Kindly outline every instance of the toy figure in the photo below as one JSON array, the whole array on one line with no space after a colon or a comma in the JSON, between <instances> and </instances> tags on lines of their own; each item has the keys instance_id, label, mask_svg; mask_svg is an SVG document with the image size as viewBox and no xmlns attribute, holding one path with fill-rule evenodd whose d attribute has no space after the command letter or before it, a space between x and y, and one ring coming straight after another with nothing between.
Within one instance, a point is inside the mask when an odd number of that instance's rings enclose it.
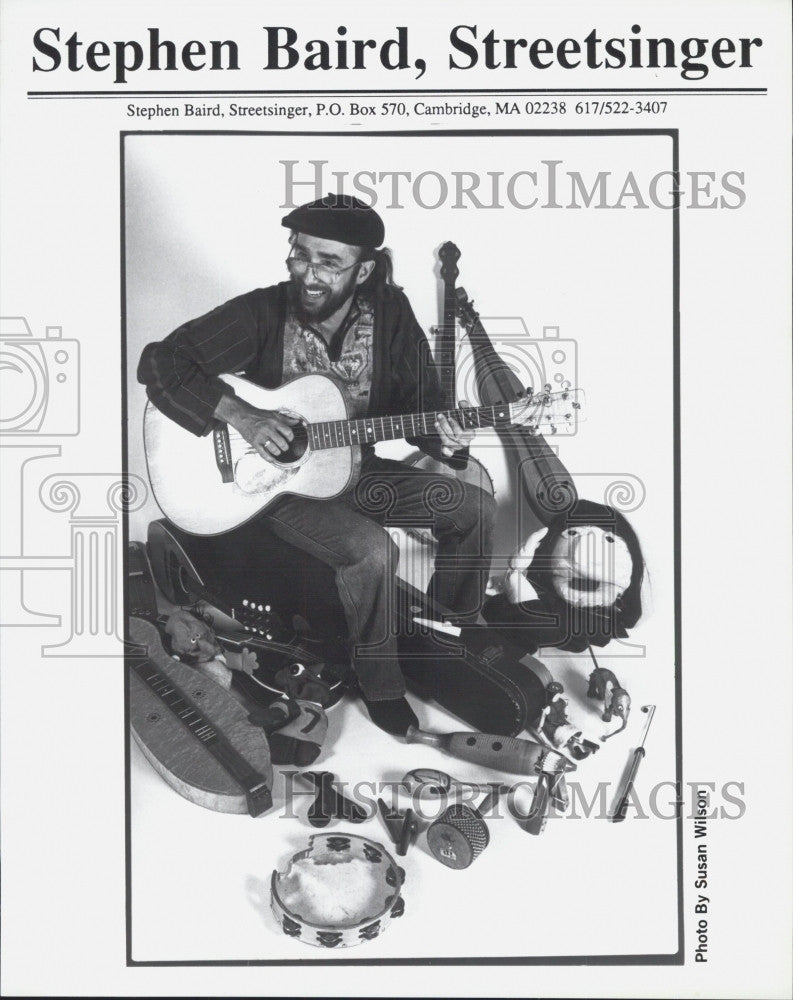
<instances>
[{"instance_id":1,"label":"toy figure","mask_svg":"<svg viewBox=\"0 0 793 1000\"><path fill-rule=\"evenodd\" d=\"M323 681L318 672L311 667L299 662L295 662L280 669L274 676L274 683L286 693L289 697L314 702L324 707L328 706L332 700L331 688Z\"/></svg>"},{"instance_id":2,"label":"toy figure","mask_svg":"<svg viewBox=\"0 0 793 1000\"><path fill-rule=\"evenodd\" d=\"M178 609L169 616L164 626L164 646L171 655L183 662L194 667L227 690L231 689L233 670L240 670L250 676L257 666L256 656L245 648L241 654L225 653L208 623L184 610Z\"/></svg>"},{"instance_id":3,"label":"toy figure","mask_svg":"<svg viewBox=\"0 0 793 1000\"><path fill-rule=\"evenodd\" d=\"M256 725L261 725L268 737L272 762L276 764L288 763L304 767L314 762L319 755L327 732L328 723L326 714L319 705L311 701L303 701L285 696L275 699L268 708L257 707L249 715L249 721Z\"/></svg>"},{"instance_id":4,"label":"toy figure","mask_svg":"<svg viewBox=\"0 0 793 1000\"><path fill-rule=\"evenodd\" d=\"M546 736L553 741L553 733L562 725L568 723L566 712L568 702L561 697L564 688L559 682L553 681L547 685L546 690L547 699L537 723L536 728L544 732Z\"/></svg>"},{"instance_id":5,"label":"toy figure","mask_svg":"<svg viewBox=\"0 0 793 1000\"><path fill-rule=\"evenodd\" d=\"M627 724L631 702L629 694L620 684L614 673L607 668L595 667L589 677L588 697L604 701L603 721L610 722L614 715L622 720L621 726L613 732L600 738L604 742L609 738L624 730Z\"/></svg>"}]
</instances>

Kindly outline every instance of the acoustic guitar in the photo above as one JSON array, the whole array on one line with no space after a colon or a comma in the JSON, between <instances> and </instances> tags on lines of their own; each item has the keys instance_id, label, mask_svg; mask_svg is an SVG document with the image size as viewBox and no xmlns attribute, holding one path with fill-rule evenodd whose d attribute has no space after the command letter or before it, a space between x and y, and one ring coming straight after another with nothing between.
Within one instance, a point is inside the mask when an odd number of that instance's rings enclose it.
<instances>
[{"instance_id":1,"label":"acoustic guitar","mask_svg":"<svg viewBox=\"0 0 793 1000\"><path fill-rule=\"evenodd\" d=\"M298 418L290 448L275 459L265 460L230 426L220 421L210 435L198 438L148 404L144 414L144 443L148 474L155 500L166 517L184 531L202 536L225 533L257 516L283 493L316 498L333 498L354 487L360 472L361 445L431 434L440 411L468 428L498 427L518 423L533 430L576 421L582 405L582 393L573 390L528 394L511 403L430 412L352 419L344 389L334 380L322 374L308 374L297 378L276 389L269 391L233 374L220 376L240 397L259 409L280 410Z\"/></svg>"}]
</instances>

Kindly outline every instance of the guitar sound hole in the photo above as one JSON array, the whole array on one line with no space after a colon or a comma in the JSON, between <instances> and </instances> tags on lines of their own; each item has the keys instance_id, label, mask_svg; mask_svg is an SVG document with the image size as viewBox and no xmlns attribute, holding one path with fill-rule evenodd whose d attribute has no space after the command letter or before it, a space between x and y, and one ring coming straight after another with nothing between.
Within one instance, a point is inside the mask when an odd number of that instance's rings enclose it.
<instances>
[{"instance_id":1,"label":"guitar sound hole","mask_svg":"<svg viewBox=\"0 0 793 1000\"><path fill-rule=\"evenodd\" d=\"M305 453L308 447L308 437L306 424L302 422L292 426L294 437L287 451L281 453L278 457L278 461L283 464L292 464L300 460Z\"/></svg>"}]
</instances>

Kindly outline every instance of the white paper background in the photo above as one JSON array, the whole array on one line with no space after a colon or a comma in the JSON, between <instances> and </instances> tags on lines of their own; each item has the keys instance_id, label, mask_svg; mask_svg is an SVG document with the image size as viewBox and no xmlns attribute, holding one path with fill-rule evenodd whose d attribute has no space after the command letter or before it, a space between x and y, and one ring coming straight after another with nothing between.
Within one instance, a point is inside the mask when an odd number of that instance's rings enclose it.
<instances>
[{"instance_id":1,"label":"white paper background","mask_svg":"<svg viewBox=\"0 0 793 1000\"><path fill-rule=\"evenodd\" d=\"M686 964L683 968L540 968L336 970L234 969L126 969L124 965L124 750L121 663L113 658L58 660L39 656L40 646L64 640L69 629L4 629L2 691L3 993L60 994L358 993L612 995L786 995L789 982L789 702L789 217L789 3L662 5L642 13L645 34L764 36L756 70L711 75L710 83L769 87L768 97L673 97L664 119L620 121L619 126L679 127L682 170L744 171L747 202L739 211L681 211L681 297L684 778L689 781L745 781L748 812L739 822L712 822L710 829L712 904L709 964L692 965L694 838L684 832ZM91 38L137 37L152 23L170 36L245 38L244 71L227 81L179 79L178 86L329 87L300 70L272 81L255 70L260 24L291 23L315 36L334 37L336 23L354 24L358 35L382 35L395 19L373 11L328 14L326 8L226 7L160 5L125 11L87 4L4 3L3 16L2 315L26 315L36 338L51 324L81 342L82 434L72 439L46 439L63 449L46 471L120 470L120 131L133 127L121 101L30 101L26 90L110 87L101 76L30 73L32 32L55 23ZM642 455L642 437L671 421L671 409L651 378L640 383L588 344L635 347L637 362L653 370L655 342L643 338L653 295L666 302L662 288L638 289L631 283L651 259L646 246L606 268L598 242L584 244L567 212L531 214L525 232L509 238L509 252L529 256L528 280L511 312L523 315L533 332L549 323L580 339L589 388L621 384L620 395L591 401L587 435L608 424L615 456L630 455L636 475L663 468L662 454ZM174 185L147 186L170 194L149 232L154 240L167 212L175 212L193 274L209 276L201 302L187 279L182 302L169 285L160 328L144 331L143 312L129 317L151 338L232 294L274 279L282 251L251 247L256 228L272 233L278 214L266 189L229 223L242 229L244 250L219 269L202 230L186 230ZM419 85L372 68L366 86L681 86L677 74L564 74L444 74L445 39L451 23L485 23L485 14L471 3L450 11L425 5L406 5L398 16L432 66ZM435 318L430 254L440 240L452 238L464 249L465 285L487 316L490 295L511 293L495 270L490 240L472 244L463 222L437 217L437 237L425 237L423 262L398 252L411 238L406 212L405 231L389 221L389 240L397 250L398 274L425 325ZM502 3L486 16L501 34L585 35L595 23L593 11L571 4L525 8ZM32 489L26 555L69 555L64 516L43 511ZM68 573L29 573L24 600L34 609L68 616ZM643 629L669 620L668 552L649 552L654 608ZM596 16L599 35L624 34L636 12L615 4ZM623 241L620 214L603 212L592 224L608 246ZM599 914L610 904L606 891L572 901L573 910ZM579 283L530 280L561 260ZM642 536L663 539L664 498L653 491L659 505ZM614 120L567 118L542 126L606 128ZM570 446L572 470L588 469L583 436ZM579 829L570 823L569 872L578 867ZM201 171L187 173L182 198L194 197ZM491 120L490 126L537 128L536 120ZM653 861L639 857L638 877L652 881ZM169 793L162 809L193 809ZM215 228L219 240L239 240L239 231ZM347 75L337 86L361 86L362 74ZM588 317L582 303L594 293L599 305ZM492 907L492 897L474 891L478 907ZM208 211L195 221L211 228L218 218ZM135 87L177 86L159 77ZM434 170L443 154L421 150ZM8 481L4 480L4 510L12 509ZM156 280L151 280L151 303L159 304ZM368 123L346 121L350 133ZM478 146L465 157L488 156ZM148 252L135 266L152 266Z\"/></svg>"}]
</instances>

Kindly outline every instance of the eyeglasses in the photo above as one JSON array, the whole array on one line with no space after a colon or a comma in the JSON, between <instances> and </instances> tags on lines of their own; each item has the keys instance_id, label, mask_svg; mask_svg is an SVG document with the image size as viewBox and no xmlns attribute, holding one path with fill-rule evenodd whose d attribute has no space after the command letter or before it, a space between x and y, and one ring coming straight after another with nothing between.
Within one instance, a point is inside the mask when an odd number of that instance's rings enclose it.
<instances>
[{"instance_id":1,"label":"eyeglasses","mask_svg":"<svg viewBox=\"0 0 793 1000\"><path fill-rule=\"evenodd\" d=\"M358 261L346 267L340 268L325 264L314 262L302 254L293 250L286 259L287 266L291 274L303 275L310 269L318 280L327 284L334 284L344 272L358 266L362 262Z\"/></svg>"}]
</instances>

